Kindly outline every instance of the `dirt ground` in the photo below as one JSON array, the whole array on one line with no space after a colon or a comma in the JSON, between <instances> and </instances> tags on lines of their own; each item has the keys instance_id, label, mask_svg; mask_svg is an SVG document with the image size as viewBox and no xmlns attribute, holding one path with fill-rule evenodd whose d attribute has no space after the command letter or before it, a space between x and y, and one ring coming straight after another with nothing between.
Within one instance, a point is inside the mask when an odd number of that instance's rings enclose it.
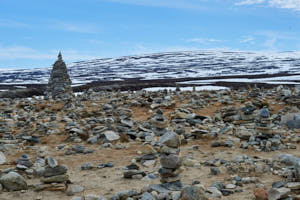
<instances>
[{"instance_id":1,"label":"dirt ground","mask_svg":"<svg viewBox=\"0 0 300 200\"><path fill-rule=\"evenodd\" d=\"M66 156L63 151L58 151L54 148L59 144L65 144L70 147L76 143L67 143L63 140L67 137L63 135L51 135L44 139L43 144L24 148L22 151L16 150L6 157L9 164L0 166L0 169L5 169L11 167L15 167L15 162L24 153L28 154L33 161L36 155L36 149L42 146L47 146L49 153L57 159L59 163L67 166L70 179L74 184L78 184L85 187L85 191L81 194L75 194L78 196L85 194L92 194L101 195L108 198L121 191L133 189L139 190L147 185L159 183L159 178L149 181L122 178L123 174L123 169L133 159L141 155L139 153L142 147L140 142L123 143L127 148L119 150L109 148L105 149L101 149L99 145L92 145L85 142L81 143L88 149L93 149L95 153L89 154L79 154ZM182 157L191 157L201 163L207 160L218 158L230 160L235 156L245 154L262 158L272 158L282 153L288 153L300 158L300 144L296 144L298 150L285 150L270 152L260 152L242 149L238 147L228 148L223 147L213 148L210 145L213 140L205 139L191 141L185 145L181 146ZM202 165L200 168L190 167L184 167L184 171L182 175L182 182L185 184L191 184L193 180L199 180L206 188L216 181L221 181L224 183L231 183L227 180L232 176L224 172L217 176L210 175L210 168ZM73 198L62 192L45 191L39 192L34 192L32 188L26 191L10 192L4 192L0 193L0 200L10 200L14 199L27 200L55 200L53 199L68 200ZM243 192L234 194L226 197L224 195L221 199L228 200L254 199L253 190L256 184L248 184L243 186ZM114 168L106 168L81 171L81 163L91 162L95 167L100 163L114 162ZM283 179L281 177L267 173L258 177L261 182L267 189L271 187L272 182ZM143 108L132 108L134 120L138 120L145 121L150 115L147 109ZM216 104L197 111L197 114L212 115L218 109L220 105ZM157 173L159 166L159 162L153 167L149 168L145 167L141 167L141 169L149 172ZM39 178L26 178L29 185L37 184L40 182ZM166 116L179 106L178 101L175 107L166 111ZM193 150L191 145L199 145L199 150ZM277 110L283 107L273 104L274 110Z\"/></svg>"}]
</instances>

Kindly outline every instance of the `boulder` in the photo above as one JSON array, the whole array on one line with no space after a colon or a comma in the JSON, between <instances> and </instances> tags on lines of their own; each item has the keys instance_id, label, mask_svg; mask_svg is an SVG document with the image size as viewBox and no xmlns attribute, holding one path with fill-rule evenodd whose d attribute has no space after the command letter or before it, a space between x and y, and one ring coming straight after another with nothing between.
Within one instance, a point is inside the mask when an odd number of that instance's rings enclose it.
<instances>
[{"instance_id":1,"label":"boulder","mask_svg":"<svg viewBox=\"0 0 300 200\"><path fill-rule=\"evenodd\" d=\"M2 184L3 188L7 189L9 191L13 191L26 190L28 188L25 180L22 176L15 172L9 172L8 174L4 175L0 178L0 183Z\"/></svg>"}]
</instances>

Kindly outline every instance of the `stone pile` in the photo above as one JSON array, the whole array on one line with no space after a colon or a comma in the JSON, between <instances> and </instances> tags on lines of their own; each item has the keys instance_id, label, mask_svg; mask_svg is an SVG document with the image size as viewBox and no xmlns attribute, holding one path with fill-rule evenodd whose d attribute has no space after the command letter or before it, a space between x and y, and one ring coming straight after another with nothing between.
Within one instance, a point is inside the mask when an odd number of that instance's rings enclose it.
<instances>
[{"instance_id":1,"label":"stone pile","mask_svg":"<svg viewBox=\"0 0 300 200\"><path fill-rule=\"evenodd\" d=\"M71 79L70 79L67 68L65 63L62 59L62 55L59 51L58 59L54 64L51 73L46 93L46 96L54 98L64 98L68 99L72 97Z\"/></svg>"},{"instance_id":2,"label":"stone pile","mask_svg":"<svg viewBox=\"0 0 300 200\"><path fill-rule=\"evenodd\" d=\"M46 162L46 164L45 169L43 173L43 177L41 179L41 183L43 184L39 184L35 186L36 191L46 190L51 191L65 191L67 188L67 184L70 183L69 177L67 174L67 167L63 165L59 165L57 161L57 160L50 156L48 156Z\"/></svg>"},{"instance_id":3,"label":"stone pile","mask_svg":"<svg viewBox=\"0 0 300 200\"><path fill-rule=\"evenodd\" d=\"M154 117L150 119L150 123L152 126L152 130L156 136L161 136L167 132L168 122L168 120L164 117L163 112L161 109L157 109Z\"/></svg>"},{"instance_id":4,"label":"stone pile","mask_svg":"<svg viewBox=\"0 0 300 200\"><path fill-rule=\"evenodd\" d=\"M160 161L161 167L159 170L161 185L165 188L172 191L181 190L182 188L181 178L180 175L183 171L181 167L182 163L182 159L179 154L180 152L180 139L178 135L176 133L172 132L167 132L160 138L159 143L161 144L160 153Z\"/></svg>"}]
</instances>

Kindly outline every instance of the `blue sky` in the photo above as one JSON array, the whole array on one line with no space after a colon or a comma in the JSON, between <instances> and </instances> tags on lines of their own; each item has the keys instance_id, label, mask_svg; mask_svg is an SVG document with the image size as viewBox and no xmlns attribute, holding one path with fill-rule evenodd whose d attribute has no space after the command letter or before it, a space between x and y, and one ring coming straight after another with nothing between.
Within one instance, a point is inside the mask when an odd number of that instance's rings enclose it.
<instances>
[{"instance_id":1,"label":"blue sky","mask_svg":"<svg viewBox=\"0 0 300 200\"><path fill-rule=\"evenodd\" d=\"M0 0L0 69L42 67L48 67L52 65L60 49L66 62L70 62L95 58L113 57L169 51L218 49L248 51L300 51L300 0L62 0Z\"/></svg>"}]
</instances>

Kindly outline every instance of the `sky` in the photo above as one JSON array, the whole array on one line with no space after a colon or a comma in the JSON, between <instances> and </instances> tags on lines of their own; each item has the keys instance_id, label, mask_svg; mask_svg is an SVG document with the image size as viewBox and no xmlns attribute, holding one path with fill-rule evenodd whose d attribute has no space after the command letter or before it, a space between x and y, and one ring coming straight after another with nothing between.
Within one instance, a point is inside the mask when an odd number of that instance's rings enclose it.
<instances>
[{"instance_id":1,"label":"sky","mask_svg":"<svg viewBox=\"0 0 300 200\"><path fill-rule=\"evenodd\" d=\"M0 69L50 67L57 58L57 54L61 49L64 60L68 63L83 60L162 52L200 50L264 51L280 52L285 51L300 51L300 0L62 0L0 0Z\"/></svg>"}]
</instances>

